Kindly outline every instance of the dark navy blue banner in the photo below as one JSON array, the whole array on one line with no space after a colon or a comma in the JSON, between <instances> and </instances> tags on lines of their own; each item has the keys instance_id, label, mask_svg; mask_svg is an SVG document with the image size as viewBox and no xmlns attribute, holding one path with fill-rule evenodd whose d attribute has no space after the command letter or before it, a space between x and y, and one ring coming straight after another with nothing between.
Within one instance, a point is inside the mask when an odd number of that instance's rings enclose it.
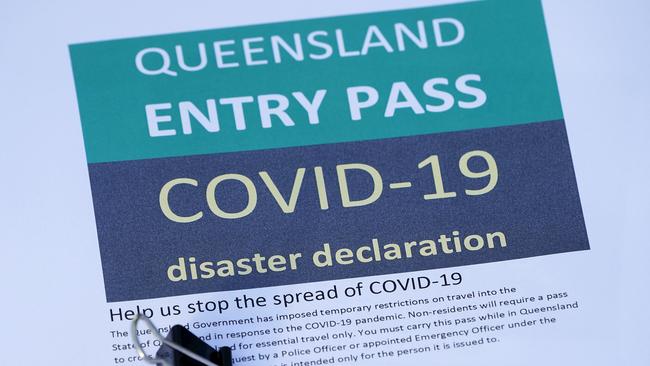
<instances>
[{"instance_id":1,"label":"dark navy blue banner","mask_svg":"<svg viewBox=\"0 0 650 366\"><path fill-rule=\"evenodd\" d=\"M410 137L269 150L94 164L89 165L107 297L109 302L317 281L465 265L589 249L563 120L532 124ZM323 249L329 243L333 266L316 267L311 255ZM224 268L218 273L219 261L231 261L239 272L230 277ZM392 243L401 248L401 258L395 260L395 251L387 254L384 245ZM196 280L189 266L190 257L197 263ZM251 259L265 257L261 271ZM300 253L292 270L289 254ZM351 249L342 253L338 264L335 252L343 247ZM270 264L267 259L275 255L285 257ZM243 267L236 267L236 261L247 257ZM244 211L241 218L223 217ZM295 203L289 197L296 183ZM421 242L436 244L422 250ZM450 240L445 244L440 242L441 234ZM442 198L424 199L435 193ZM161 188L169 188L161 200ZM181 217L186 223L171 221ZM197 264L211 262L202 269Z\"/></svg>"}]
</instances>

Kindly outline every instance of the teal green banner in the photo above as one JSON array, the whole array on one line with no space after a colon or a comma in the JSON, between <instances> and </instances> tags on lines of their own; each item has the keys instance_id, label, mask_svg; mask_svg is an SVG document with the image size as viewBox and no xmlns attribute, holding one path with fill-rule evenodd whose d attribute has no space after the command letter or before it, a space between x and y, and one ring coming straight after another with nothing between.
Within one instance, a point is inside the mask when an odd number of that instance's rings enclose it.
<instances>
[{"instance_id":1,"label":"teal green banner","mask_svg":"<svg viewBox=\"0 0 650 366\"><path fill-rule=\"evenodd\" d=\"M415 135L546 121L562 118L562 114L540 1L502 0L475 2L444 6L183 33L72 45L70 49L84 134L88 162L93 163L299 146Z\"/></svg>"}]
</instances>

